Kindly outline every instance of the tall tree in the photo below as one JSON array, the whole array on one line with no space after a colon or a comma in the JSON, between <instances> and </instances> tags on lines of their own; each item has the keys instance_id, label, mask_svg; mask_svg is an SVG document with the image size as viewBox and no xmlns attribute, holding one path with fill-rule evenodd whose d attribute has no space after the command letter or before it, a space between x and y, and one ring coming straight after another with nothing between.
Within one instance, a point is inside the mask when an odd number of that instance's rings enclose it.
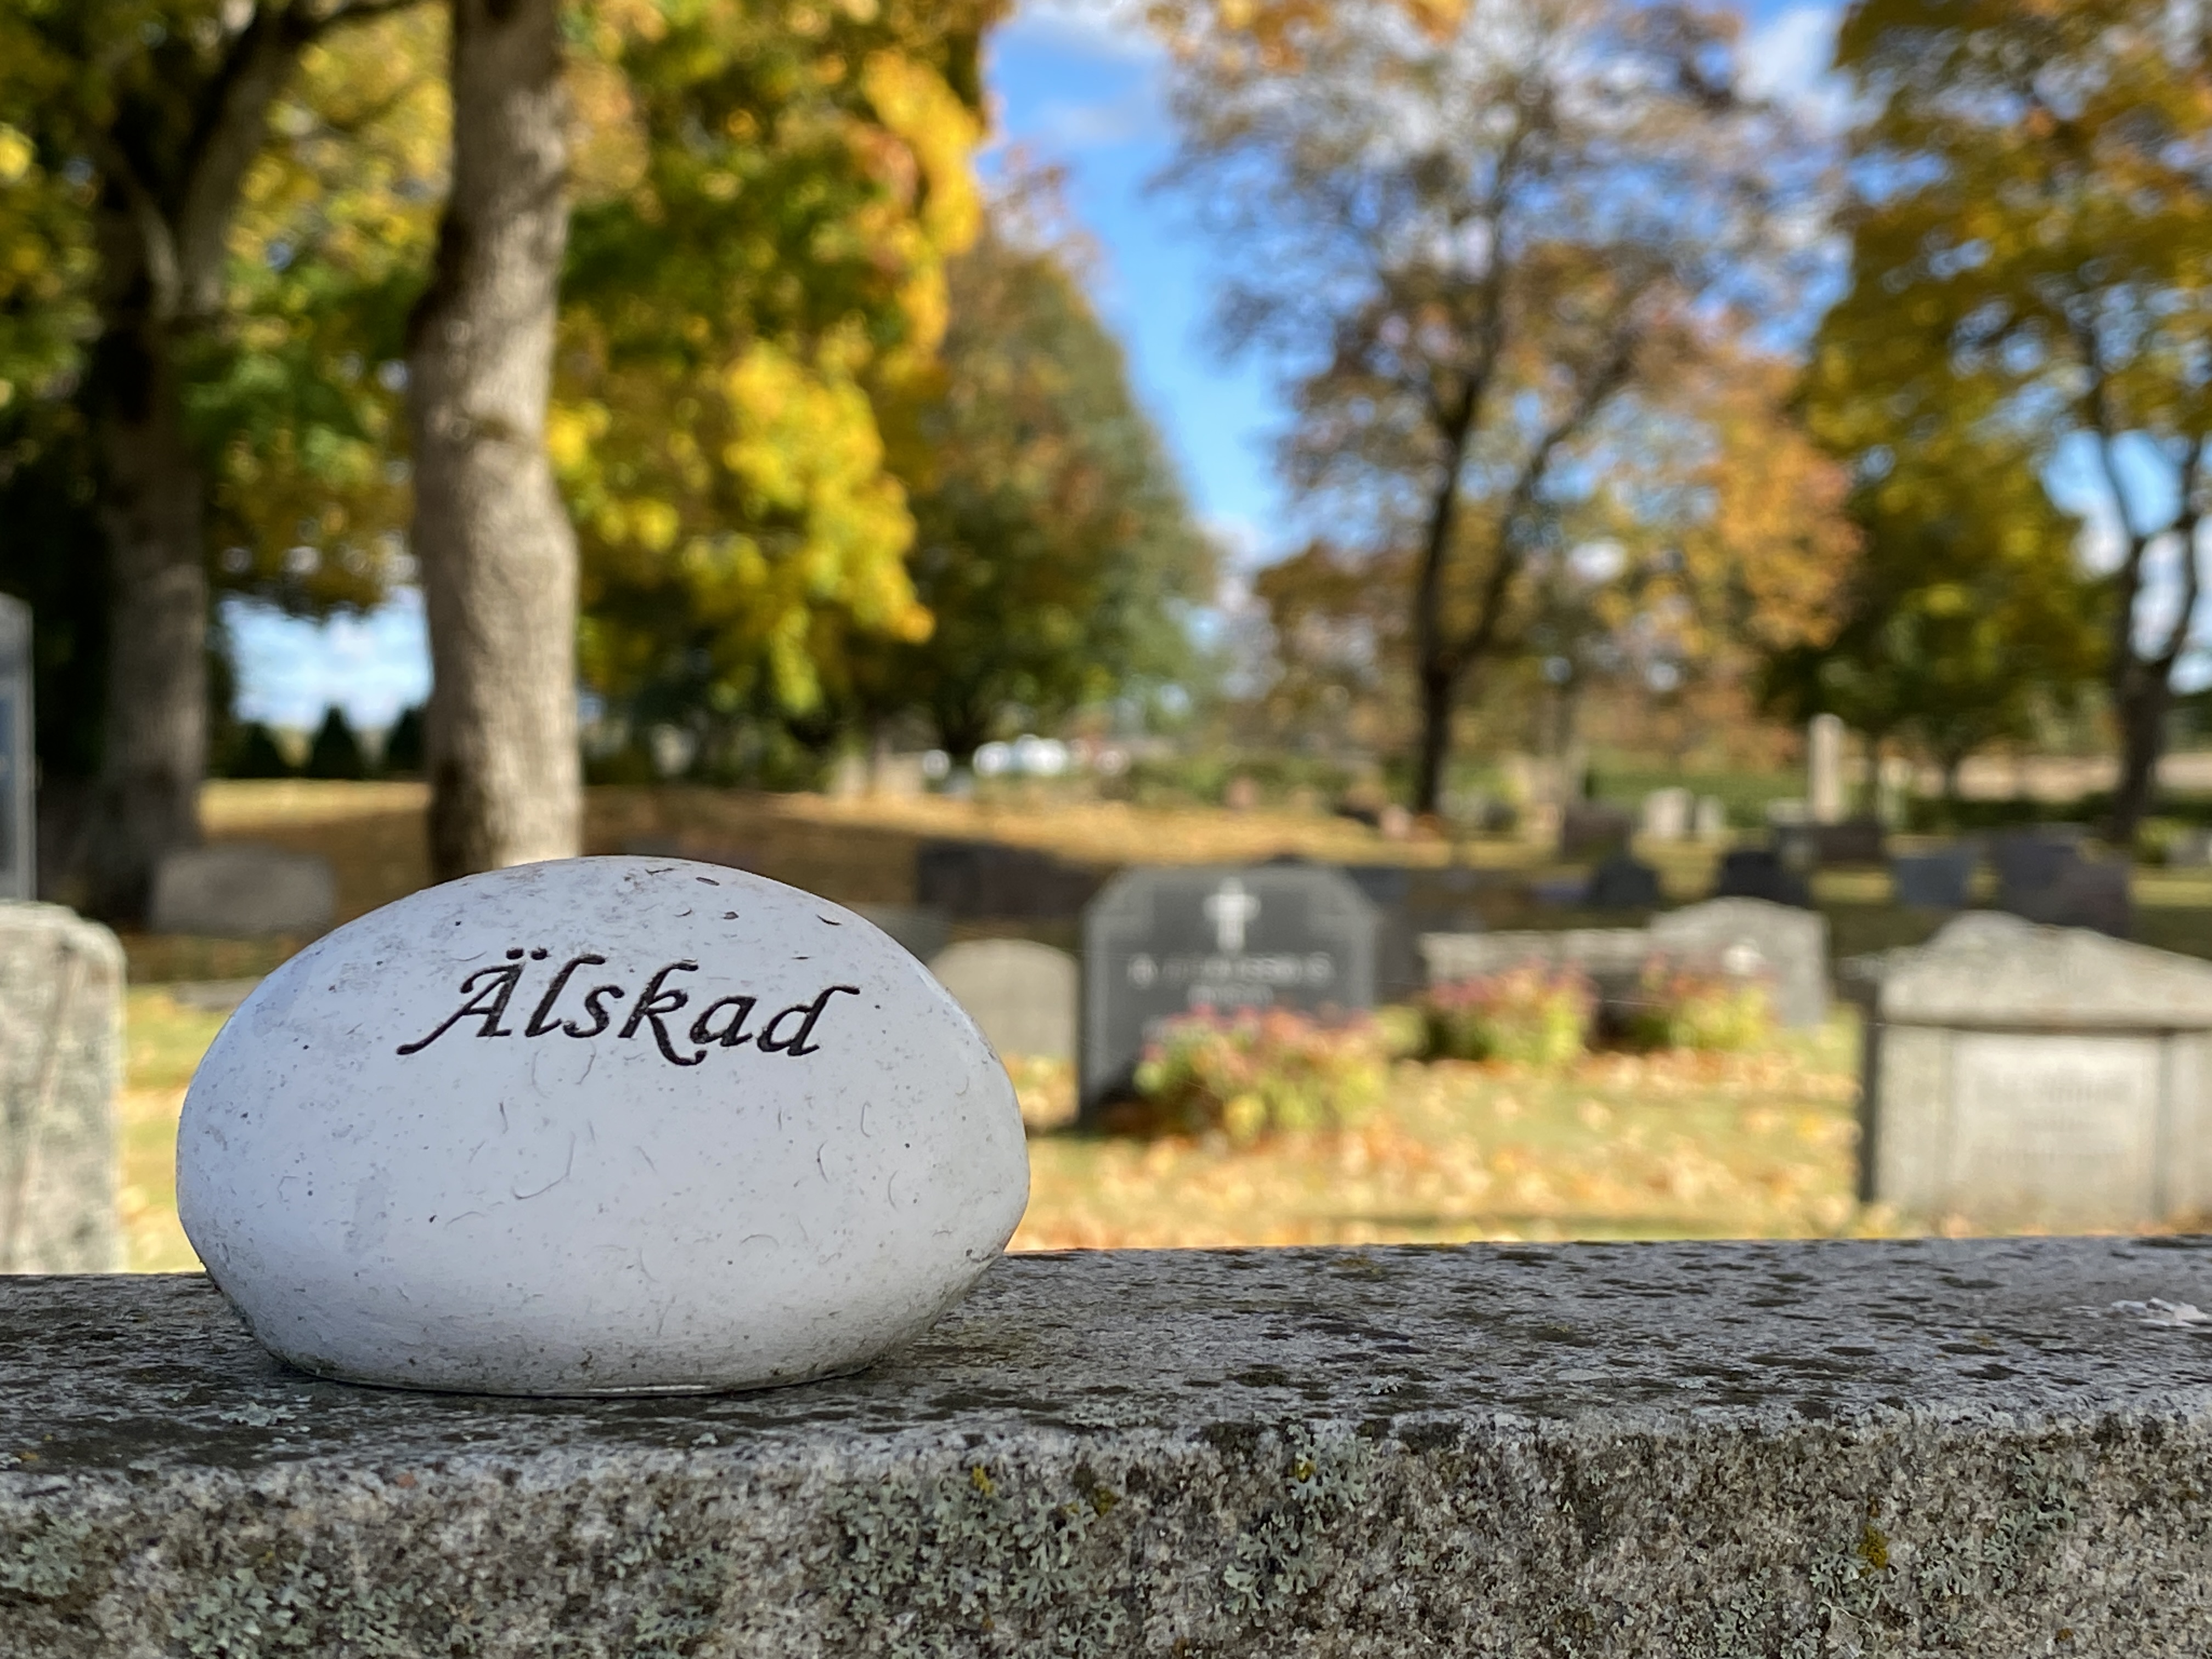
<instances>
[{"instance_id":1,"label":"tall tree","mask_svg":"<svg viewBox=\"0 0 2212 1659\"><path fill-rule=\"evenodd\" d=\"M1786 216L1806 155L1784 116L1741 94L1732 19L1685 5L1610 0L1473 0L1455 15L1356 0L1261 39L1217 25L1184 58L1175 102L1186 138L1176 174L1237 254L1222 316L1231 344L1280 347L1300 366L1286 464L1296 483L1364 532L1364 551L1402 568L1419 725L1413 804L1437 809L1457 707L1477 675L1516 648L1512 629L1534 559L1559 543L1563 506L1587 489L1589 452L1601 428L1635 404L1656 405L1714 342L1771 313L1802 228Z\"/></svg>"},{"instance_id":2,"label":"tall tree","mask_svg":"<svg viewBox=\"0 0 2212 1659\"><path fill-rule=\"evenodd\" d=\"M552 443L583 544L585 679L618 709L643 719L683 718L714 727L794 717L833 732L846 658L927 636L932 624L905 566L915 526L902 478L927 471L919 415L942 384L934 357L947 321L946 262L975 236L981 212L971 162L981 134L978 45L997 0L858 0L774 13L734 0L606 8L578 93L589 122L579 154L580 202L562 320Z\"/></svg>"},{"instance_id":3,"label":"tall tree","mask_svg":"<svg viewBox=\"0 0 2212 1659\"><path fill-rule=\"evenodd\" d=\"M432 277L410 318L407 365L415 477L414 546L422 576L433 658L433 689L427 712L432 868L440 879L522 862L574 855L580 848L580 764L577 744L575 650L577 573L574 534L555 484L544 440L560 272L568 229L568 134L558 0L452 0L453 165Z\"/></svg>"},{"instance_id":4,"label":"tall tree","mask_svg":"<svg viewBox=\"0 0 2212 1659\"><path fill-rule=\"evenodd\" d=\"M1875 112L1856 137L1861 191L1851 217L1853 285L1826 324L1823 372L1880 422L1861 442L1900 454L1942 433L1989 432L2043 465L2083 456L2104 487L2119 550L2109 579L2107 668L2123 763L2110 833L2128 842L2151 805L2175 669L2188 645L2202 590L2200 536L2212 395L2212 18L2197 0L2165 7L2116 0L2020 4L2011 0L1860 0L1842 27L1838 61Z\"/></svg>"},{"instance_id":5,"label":"tall tree","mask_svg":"<svg viewBox=\"0 0 2212 1659\"><path fill-rule=\"evenodd\" d=\"M0 120L29 150L33 184L82 177L90 301L76 402L84 414L84 455L95 471L95 516L106 544L106 708L100 748L100 795L90 848L94 907L127 917L142 906L154 862L164 850L198 840L198 791L205 770L209 463L190 429L185 403L198 357L209 349L227 298L231 234L247 175L264 149L270 111L306 52L338 27L392 12L409 0L19 0L0 10Z\"/></svg>"},{"instance_id":6,"label":"tall tree","mask_svg":"<svg viewBox=\"0 0 2212 1659\"><path fill-rule=\"evenodd\" d=\"M1188 676L1194 659L1183 611L1210 592L1212 560L1154 429L1130 392L1121 349L1100 325L1060 252L990 229L951 267L949 330L941 352L944 390L919 412L918 474L908 480L917 532L908 569L935 623L927 640L895 641L850 653L862 704L878 714L912 708L927 714L942 745L963 762L1009 717L1048 721L1081 704L1158 687Z\"/></svg>"},{"instance_id":7,"label":"tall tree","mask_svg":"<svg viewBox=\"0 0 2212 1659\"><path fill-rule=\"evenodd\" d=\"M1800 721L1819 712L1834 713L1878 745L1899 738L1937 762L1953 793L1961 763L1994 742L2029 738L2047 715L2070 710L2102 667L2110 592L2081 569L2075 549L2081 526L2050 500L2032 447L1988 428L1924 430L1902 451L1869 440L1893 429L1887 400L1854 398L1848 363L1823 349L1806 384L1806 410L1812 428L1850 457L1859 473L1849 505L1866 550L1847 582L1840 623L1831 638L1771 644L1763 680L1766 706Z\"/></svg>"}]
</instances>

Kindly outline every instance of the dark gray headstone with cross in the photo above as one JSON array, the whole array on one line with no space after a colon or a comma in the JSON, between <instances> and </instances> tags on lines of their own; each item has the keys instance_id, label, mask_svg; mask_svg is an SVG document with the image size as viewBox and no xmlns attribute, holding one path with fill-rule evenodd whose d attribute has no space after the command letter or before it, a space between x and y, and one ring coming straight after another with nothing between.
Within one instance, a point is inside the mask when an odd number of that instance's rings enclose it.
<instances>
[{"instance_id":1,"label":"dark gray headstone with cross","mask_svg":"<svg viewBox=\"0 0 2212 1659\"><path fill-rule=\"evenodd\" d=\"M0 899L31 900L36 897L35 824L31 612L21 602L0 595Z\"/></svg>"},{"instance_id":2,"label":"dark gray headstone with cross","mask_svg":"<svg viewBox=\"0 0 2212 1659\"><path fill-rule=\"evenodd\" d=\"M1126 1087L1143 1050L1166 1021L1181 1014L1273 1006L1314 1012L1364 1010L1374 1005L1377 912L1350 878L1325 866L1278 865L1246 867L1195 866L1132 869L1117 875L1084 913L1080 1085L1086 1111Z\"/></svg>"}]
</instances>

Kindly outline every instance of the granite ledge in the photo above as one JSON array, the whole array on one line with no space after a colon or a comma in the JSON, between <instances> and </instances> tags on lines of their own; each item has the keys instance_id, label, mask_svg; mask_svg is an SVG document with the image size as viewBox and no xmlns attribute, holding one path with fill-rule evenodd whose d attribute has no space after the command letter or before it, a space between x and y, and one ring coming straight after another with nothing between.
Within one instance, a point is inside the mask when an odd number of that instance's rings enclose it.
<instances>
[{"instance_id":1,"label":"granite ledge","mask_svg":"<svg viewBox=\"0 0 2212 1659\"><path fill-rule=\"evenodd\" d=\"M383 1392L306 1378L267 1359L200 1277L0 1279L0 1655L21 1656L1432 1656L2201 1655L2212 1649L2212 1324L2180 1310L2212 1307L2212 1238L1099 1253L1010 1258L915 1348L858 1378L720 1398L535 1401Z\"/></svg>"}]
</instances>

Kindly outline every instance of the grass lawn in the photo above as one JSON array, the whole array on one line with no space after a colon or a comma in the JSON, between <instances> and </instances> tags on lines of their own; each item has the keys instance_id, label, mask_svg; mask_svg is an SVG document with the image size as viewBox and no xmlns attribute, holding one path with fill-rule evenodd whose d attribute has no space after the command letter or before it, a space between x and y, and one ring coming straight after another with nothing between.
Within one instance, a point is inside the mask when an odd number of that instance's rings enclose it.
<instances>
[{"instance_id":1,"label":"grass lawn","mask_svg":"<svg viewBox=\"0 0 2212 1659\"><path fill-rule=\"evenodd\" d=\"M1597 1054L1561 1072L1455 1062L1399 1064L1386 1106L1359 1129L1340 1134L1282 1137L1249 1149L1178 1137L1147 1142L1045 1132L1031 1139L1032 1196L1013 1249L1818 1236L1899 1231L1899 1219L1855 1203L1855 1024L1841 1017L1826 1028L1751 1054ZM1042 1091L1024 1091L1034 1117Z\"/></svg>"}]
</instances>

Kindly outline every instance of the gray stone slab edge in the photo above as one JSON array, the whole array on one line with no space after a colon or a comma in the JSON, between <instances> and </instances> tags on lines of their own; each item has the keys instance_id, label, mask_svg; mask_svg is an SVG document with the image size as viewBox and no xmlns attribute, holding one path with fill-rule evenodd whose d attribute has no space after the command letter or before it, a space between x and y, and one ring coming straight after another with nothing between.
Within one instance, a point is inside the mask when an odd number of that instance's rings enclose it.
<instances>
[{"instance_id":1,"label":"gray stone slab edge","mask_svg":"<svg viewBox=\"0 0 2212 1659\"><path fill-rule=\"evenodd\" d=\"M588 1402L410 1395L319 1382L282 1370L252 1345L204 1279L122 1277L0 1280L0 1650L8 1655L132 1656L2201 1656L2212 1648L2212 1330L2171 1305L2212 1306L2212 1241L2193 1238L1115 1253L1009 1259L916 1347L862 1376L756 1395Z\"/></svg>"}]
</instances>

